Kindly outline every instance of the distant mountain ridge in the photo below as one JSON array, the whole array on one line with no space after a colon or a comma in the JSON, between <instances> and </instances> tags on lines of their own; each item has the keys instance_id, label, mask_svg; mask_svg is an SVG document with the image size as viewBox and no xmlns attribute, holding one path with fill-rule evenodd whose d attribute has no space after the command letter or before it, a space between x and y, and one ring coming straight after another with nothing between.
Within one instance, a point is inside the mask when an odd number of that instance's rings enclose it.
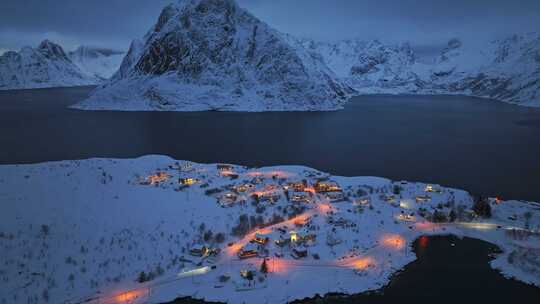
<instances>
[{"instance_id":1,"label":"distant mountain ridge","mask_svg":"<svg viewBox=\"0 0 540 304\"><path fill-rule=\"evenodd\" d=\"M123 52L110 49L82 46L67 54L61 46L48 40L44 40L37 48L26 47L17 52L9 51L0 56L0 90L79 86L86 85L96 85L109 78L117 71L123 57Z\"/></svg>"},{"instance_id":2,"label":"distant mountain ridge","mask_svg":"<svg viewBox=\"0 0 540 304\"><path fill-rule=\"evenodd\" d=\"M91 85L98 83L99 80L82 72L78 66L73 63L62 47L48 40L44 40L37 48L24 47L20 52L9 51L0 56L0 90L38 88Z\"/></svg>"},{"instance_id":3,"label":"distant mountain ridge","mask_svg":"<svg viewBox=\"0 0 540 304\"><path fill-rule=\"evenodd\" d=\"M334 43L318 42L307 39L298 39L302 44L316 54L347 84L360 93L419 94L461 94L488 98L528 106L540 106L540 35L535 33L520 35L514 35L505 39L491 41L479 47L470 46L457 39L451 39L433 63L420 62L409 44L393 45L385 45L378 41L348 40Z\"/></svg>"}]
</instances>

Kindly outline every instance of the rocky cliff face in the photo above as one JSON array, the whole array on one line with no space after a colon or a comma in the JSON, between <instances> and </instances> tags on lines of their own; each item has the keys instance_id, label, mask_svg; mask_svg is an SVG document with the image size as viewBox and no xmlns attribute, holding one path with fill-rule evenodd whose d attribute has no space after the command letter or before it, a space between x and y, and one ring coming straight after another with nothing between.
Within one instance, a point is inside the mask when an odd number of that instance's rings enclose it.
<instances>
[{"instance_id":1,"label":"rocky cliff face","mask_svg":"<svg viewBox=\"0 0 540 304\"><path fill-rule=\"evenodd\" d=\"M95 78L86 74L75 65L64 51L62 47L50 41L45 40L36 48L27 47L18 52L9 51L0 56L0 90L39 88L87 85L95 84L99 81Z\"/></svg>"},{"instance_id":2,"label":"rocky cliff face","mask_svg":"<svg viewBox=\"0 0 540 304\"><path fill-rule=\"evenodd\" d=\"M318 57L284 35L274 30L241 8L232 0L180 0L164 9L155 25L142 40L133 43L119 70L109 82L98 88L90 99L80 104L80 108L131 110L180 110L185 111L208 110L235 110L256 111L279 110L332 110L340 108L350 91Z\"/></svg>"}]
</instances>

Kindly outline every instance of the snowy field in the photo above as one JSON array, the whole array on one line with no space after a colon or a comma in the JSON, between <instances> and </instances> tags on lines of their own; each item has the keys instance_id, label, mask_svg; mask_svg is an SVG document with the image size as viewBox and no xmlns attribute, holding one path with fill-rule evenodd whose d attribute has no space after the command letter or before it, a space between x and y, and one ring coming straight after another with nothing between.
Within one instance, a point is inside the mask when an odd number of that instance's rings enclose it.
<instances>
[{"instance_id":1,"label":"snowy field","mask_svg":"<svg viewBox=\"0 0 540 304\"><path fill-rule=\"evenodd\" d=\"M476 200L465 191L420 183L397 182L375 177L344 177L332 176L306 167L292 166L254 169L231 165L199 164L157 156L128 160L98 159L0 167L0 200L2 207L0 218L0 303L160 303L184 296L231 303L279 303L334 292L350 294L382 288L398 270L417 258L411 248L414 240L423 235L451 234L473 237L497 244L504 251L490 264L506 276L540 286L540 205L522 201ZM479 216L491 212L489 219Z\"/></svg>"}]
</instances>

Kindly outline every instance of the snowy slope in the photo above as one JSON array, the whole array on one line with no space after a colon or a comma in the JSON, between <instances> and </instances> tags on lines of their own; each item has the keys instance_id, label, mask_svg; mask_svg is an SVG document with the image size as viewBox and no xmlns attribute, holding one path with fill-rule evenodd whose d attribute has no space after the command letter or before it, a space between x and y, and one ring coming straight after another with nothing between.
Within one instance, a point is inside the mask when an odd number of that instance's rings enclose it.
<instances>
[{"instance_id":1,"label":"snowy slope","mask_svg":"<svg viewBox=\"0 0 540 304\"><path fill-rule=\"evenodd\" d=\"M89 76L73 63L64 51L62 47L50 41L45 40L36 48L25 47L19 52L9 51L0 56L0 90L17 89L21 89L91 85L98 83L99 80L95 77Z\"/></svg>"},{"instance_id":2,"label":"snowy slope","mask_svg":"<svg viewBox=\"0 0 540 304\"><path fill-rule=\"evenodd\" d=\"M98 48L85 46L81 46L69 53L69 58L86 74L102 80L110 79L118 69L126 53L110 49Z\"/></svg>"},{"instance_id":3,"label":"snowy slope","mask_svg":"<svg viewBox=\"0 0 540 304\"><path fill-rule=\"evenodd\" d=\"M524 35L517 35L501 40L480 42L475 45L464 44L459 39L452 39L433 63L428 63L417 60L413 51L407 44L399 45L385 45L377 41L365 42L361 40L348 40L335 43L317 42L304 39L303 44L309 47L314 53L318 53L326 64L340 76L342 80L361 93L460 94L496 99L502 101L531 106L540 106L540 35L533 33Z\"/></svg>"},{"instance_id":4,"label":"snowy slope","mask_svg":"<svg viewBox=\"0 0 540 304\"><path fill-rule=\"evenodd\" d=\"M414 240L423 235L453 234L478 238L497 244L504 252L491 263L504 274L540 286L540 204L513 201L503 202L491 200L492 219L476 218L471 211L474 199L465 191L417 183L397 182L375 177L336 177L307 167L287 166L253 169L231 165L199 164L157 156L131 160L96 159L27 165L0 166L0 198L3 208L0 214L0 249L3 255L0 270L0 303L162 303L183 296L230 303L282 303L332 292L351 294L379 288L387 284L392 275L416 258L411 247ZM315 185L320 181L337 183L340 189L337 201ZM203 246L221 250L216 256L199 256L190 252ZM260 254L247 259L238 259L239 250L255 248ZM264 247L250 243L257 233L270 239ZM259 272L264 256L268 256L268 274ZM241 270L253 270L253 281L241 276ZM434 219L447 220L455 211L455 222L433 223ZM275 241L291 241L280 248ZM145 283L136 282L143 271ZM302 257L297 253L305 250L308 256Z\"/></svg>"},{"instance_id":5,"label":"snowy slope","mask_svg":"<svg viewBox=\"0 0 540 304\"><path fill-rule=\"evenodd\" d=\"M452 93L465 93L475 96L491 98L503 101L532 106L540 106L540 35L531 33L524 35L515 35L506 39L492 41L479 47L469 46L452 40L448 48L444 50L432 71L431 77L435 88L439 87Z\"/></svg>"},{"instance_id":6,"label":"snowy slope","mask_svg":"<svg viewBox=\"0 0 540 304\"><path fill-rule=\"evenodd\" d=\"M148 110L172 110L187 111L210 110L272 111L287 110L334 110L340 108L350 92L325 65L306 51L288 43L287 37L279 33L237 5L234 0L215 1L209 0L178 0L163 10L156 24L141 41L134 41L119 71L112 79L96 90L90 99L76 106L83 109Z\"/></svg>"}]
</instances>

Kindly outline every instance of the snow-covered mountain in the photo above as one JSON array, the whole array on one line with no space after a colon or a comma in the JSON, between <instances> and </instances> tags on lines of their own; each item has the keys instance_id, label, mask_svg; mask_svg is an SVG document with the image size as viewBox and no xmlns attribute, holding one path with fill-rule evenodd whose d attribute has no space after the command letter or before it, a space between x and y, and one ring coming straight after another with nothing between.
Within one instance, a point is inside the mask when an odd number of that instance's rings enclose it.
<instances>
[{"instance_id":1,"label":"snow-covered mountain","mask_svg":"<svg viewBox=\"0 0 540 304\"><path fill-rule=\"evenodd\" d=\"M381 88L401 86L409 86L416 83L418 80L416 75L410 71L410 67L415 64L415 56L413 51L407 43L397 46L385 45L376 40L372 41L354 40L355 39L341 41L334 43L322 42L318 42L307 39L299 39L300 43L310 50L313 54L318 54L323 62L339 76L344 81L357 90L363 90L374 87Z\"/></svg>"},{"instance_id":2,"label":"snow-covered mountain","mask_svg":"<svg viewBox=\"0 0 540 304\"><path fill-rule=\"evenodd\" d=\"M112 49L91 47L87 46L81 46L69 53L69 57L84 73L97 78L105 80L111 78L118 69L121 64L125 54L124 52L118 51Z\"/></svg>"},{"instance_id":3,"label":"snow-covered mountain","mask_svg":"<svg viewBox=\"0 0 540 304\"><path fill-rule=\"evenodd\" d=\"M133 43L119 70L112 79L96 90L90 98L76 107L86 109L147 110L177 110L186 111L209 110L275 111L284 110L338 110L352 91L338 80L334 73L315 56L299 44L273 29L237 5L234 0L179 0L164 9L155 25L142 40Z\"/></svg>"},{"instance_id":4,"label":"snow-covered mountain","mask_svg":"<svg viewBox=\"0 0 540 304\"><path fill-rule=\"evenodd\" d=\"M540 106L540 34L527 34L525 35L515 35L505 39L492 41L484 46L475 48L462 43L457 40L451 41L438 59L430 77L435 88L441 88L451 93L463 93L475 96L486 97L503 101L533 106Z\"/></svg>"},{"instance_id":5,"label":"snow-covered mountain","mask_svg":"<svg viewBox=\"0 0 540 304\"><path fill-rule=\"evenodd\" d=\"M37 48L26 47L17 52L9 51L0 56L0 90L37 88L91 85L98 83L100 81L95 77L90 76L85 73L76 65L72 61L60 46L48 40L44 40Z\"/></svg>"},{"instance_id":6,"label":"snow-covered mountain","mask_svg":"<svg viewBox=\"0 0 540 304\"><path fill-rule=\"evenodd\" d=\"M343 81L361 93L461 94L491 98L503 101L533 106L540 106L540 34L528 34L524 35L515 35L510 38L482 43L478 46L468 45L457 39L452 39L433 63L419 62L409 44L397 45L385 45L377 41L348 40L335 43L317 42L304 39L299 41L322 59Z\"/></svg>"}]
</instances>

